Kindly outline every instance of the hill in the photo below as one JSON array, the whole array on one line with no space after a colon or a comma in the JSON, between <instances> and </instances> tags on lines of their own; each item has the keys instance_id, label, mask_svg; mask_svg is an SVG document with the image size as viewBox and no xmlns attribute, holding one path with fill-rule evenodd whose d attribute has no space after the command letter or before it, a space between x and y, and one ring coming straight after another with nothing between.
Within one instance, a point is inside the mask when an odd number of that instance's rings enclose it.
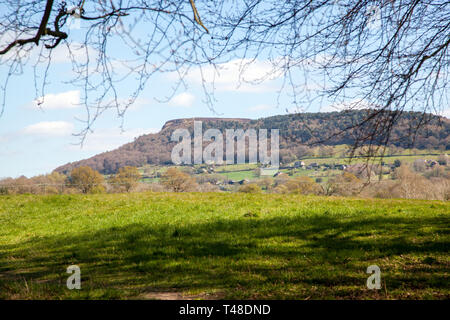
<instances>
[{"instance_id":1,"label":"hill","mask_svg":"<svg viewBox=\"0 0 450 320\"><path fill-rule=\"evenodd\" d=\"M177 119L166 122L159 133L142 135L133 141L112 151L102 153L88 159L71 163L58 167L55 171L67 174L75 167L88 166L104 174L114 173L122 166L133 166L140 167L147 164L171 165L171 151L176 143L171 141L171 133L178 128L188 128L192 133L194 120L203 122L203 131L212 128L216 128L224 132L225 129L251 128L258 129L280 129L280 155L288 153L298 154L300 145L319 143L323 145L329 145L354 144L355 129L344 130L359 122L367 116L368 110L354 110L350 111L323 113L305 113L282 115L258 119L224 118L203 118ZM433 149L443 148L450 149L450 119L431 115L427 115L427 124L420 129L414 137L409 133L423 117L422 113L409 112L401 115L394 125L390 139L391 144L398 147L409 148L413 146L420 149L428 148Z\"/></svg>"}]
</instances>

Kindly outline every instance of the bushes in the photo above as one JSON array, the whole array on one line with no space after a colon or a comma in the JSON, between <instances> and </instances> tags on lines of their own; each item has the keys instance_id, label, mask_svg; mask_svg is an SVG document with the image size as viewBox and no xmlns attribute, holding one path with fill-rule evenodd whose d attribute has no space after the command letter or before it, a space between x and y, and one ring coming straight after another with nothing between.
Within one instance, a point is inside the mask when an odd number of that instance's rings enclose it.
<instances>
[{"instance_id":1,"label":"bushes","mask_svg":"<svg viewBox=\"0 0 450 320\"><path fill-rule=\"evenodd\" d=\"M187 174L181 171L176 168L171 167L163 174L161 178L161 182L169 191L178 192L194 191L197 190L198 186L194 178Z\"/></svg>"},{"instance_id":2,"label":"bushes","mask_svg":"<svg viewBox=\"0 0 450 320\"><path fill-rule=\"evenodd\" d=\"M261 193L262 190L261 189L258 185L254 183L249 183L251 184L242 185L238 190L239 192L250 193Z\"/></svg>"},{"instance_id":3,"label":"bushes","mask_svg":"<svg viewBox=\"0 0 450 320\"><path fill-rule=\"evenodd\" d=\"M324 193L327 195L352 196L356 195L361 191L362 184L361 180L353 174L349 172L344 172L343 174L330 178L327 183L324 187Z\"/></svg>"},{"instance_id":4,"label":"bushes","mask_svg":"<svg viewBox=\"0 0 450 320\"><path fill-rule=\"evenodd\" d=\"M273 179L269 177L265 177L265 178L258 180L257 183L262 189L267 190L267 191L271 189L273 184Z\"/></svg>"},{"instance_id":5,"label":"bushes","mask_svg":"<svg viewBox=\"0 0 450 320\"><path fill-rule=\"evenodd\" d=\"M126 166L127 167L120 168L117 174L110 179L111 183L113 184L113 188L117 190L129 192L136 187L138 183L141 178L141 174L136 167Z\"/></svg>"},{"instance_id":6,"label":"bushes","mask_svg":"<svg viewBox=\"0 0 450 320\"><path fill-rule=\"evenodd\" d=\"M105 187L103 186L104 180L103 176L98 172L87 166L79 167L72 170L71 175L68 180L69 184L70 185L78 189L83 193L100 193L105 191Z\"/></svg>"},{"instance_id":7,"label":"bushes","mask_svg":"<svg viewBox=\"0 0 450 320\"><path fill-rule=\"evenodd\" d=\"M426 172L425 172L424 176L428 178L445 178L449 179L450 177L450 175L446 170L445 166L435 165L434 167Z\"/></svg>"},{"instance_id":8,"label":"bushes","mask_svg":"<svg viewBox=\"0 0 450 320\"><path fill-rule=\"evenodd\" d=\"M418 176L410 180L388 180L375 183L369 186L368 190L363 193L368 197L383 198L423 199L432 200L449 200L450 196L450 188L449 181L443 179L440 181L431 181L422 177Z\"/></svg>"},{"instance_id":9,"label":"bushes","mask_svg":"<svg viewBox=\"0 0 450 320\"><path fill-rule=\"evenodd\" d=\"M65 185L66 176L57 172L53 172L53 173L45 175L41 175L30 178L23 176L15 179L11 178L7 178L0 181L0 194L57 194L65 192Z\"/></svg>"},{"instance_id":10,"label":"bushes","mask_svg":"<svg viewBox=\"0 0 450 320\"><path fill-rule=\"evenodd\" d=\"M0 195L7 195L9 194L9 190L8 187L4 186L0 186Z\"/></svg>"},{"instance_id":11,"label":"bushes","mask_svg":"<svg viewBox=\"0 0 450 320\"><path fill-rule=\"evenodd\" d=\"M438 163L443 166L449 165L450 164L449 157L447 154L441 154L438 158Z\"/></svg>"},{"instance_id":12,"label":"bushes","mask_svg":"<svg viewBox=\"0 0 450 320\"><path fill-rule=\"evenodd\" d=\"M449 200L450 196L450 179L443 177L432 177L428 179L421 175L417 174L412 171L405 164L395 170L393 176L396 180L387 180L372 184L364 191L364 195L369 197L384 198L426 199L433 200Z\"/></svg>"},{"instance_id":13,"label":"bushes","mask_svg":"<svg viewBox=\"0 0 450 320\"><path fill-rule=\"evenodd\" d=\"M279 185L278 185L273 189L273 193L281 194L285 194L289 193L288 187L286 185L282 184Z\"/></svg>"},{"instance_id":14,"label":"bushes","mask_svg":"<svg viewBox=\"0 0 450 320\"><path fill-rule=\"evenodd\" d=\"M198 191L201 192L216 192L220 191L220 189L217 185L206 182L198 186Z\"/></svg>"},{"instance_id":15,"label":"bushes","mask_svg":"<svg viewBox=\"0 0 450 320\"><path fill-rule=\"evenodd\" d=\"M53 194L64 193L69 194L80 193L86 193L122 192L124 191L129 192L133 190L140 192L145 191L173 191L177 192L197 190L198 186L194 178L183 172L175 168L169 168L165 174L161 178L162 184L156 183L149 184L145 183L138 183L141 176L136 167L129 167L120 168L117 174L110 179L111 184L109 186L105 181L103 175L89 167L83 166L72 170L69 177L56 172L46 175L37 176L29 179L23 176L15 179L7 178L0 181L0 195L13 194ZM201 191L217 191L218 187L212 184L206 184Z\"/></svg>"},{"instance_id":16,"label":"bushes","mask_svg":"<svg viewBox=\"0 0 450 320\"><path fill-rule=\"evenodd\" d=\"M285 193L310 194L315 194L317 195L322 193L322 190L319 184L315 183L313 179L304 176L300 176L282 181L278 181L277 185L272 192L277 193Z\"/></svg>"}]
</instances>

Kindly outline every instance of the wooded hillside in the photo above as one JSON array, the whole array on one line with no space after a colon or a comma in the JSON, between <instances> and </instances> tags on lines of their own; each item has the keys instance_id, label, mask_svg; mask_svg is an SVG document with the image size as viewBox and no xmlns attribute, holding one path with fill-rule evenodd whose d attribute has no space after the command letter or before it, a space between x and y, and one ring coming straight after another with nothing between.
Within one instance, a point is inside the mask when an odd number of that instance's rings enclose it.
<instances>
[{"instance_id":1,"label":"wooded hillside","mask_svg":"<svg viewBox=\"0 0 450 320\"><path fill-rule=\"evenodd\" d=\"M203 131L213 127L225 133L225 129L251 128L258 129L280 129L280 156L287 153L298 154L301 146L307 144L334 145L345 144L349 145L353 144L354 129L348 129L365 117L367 110L354 110L348 111L325 113L304 113L274 116L255 120L234 118L194 118L203 122ZM112 151L102 153L88 159L66 164L54 170L66 174L76 167L88 166L104 174L109 174L117 172L119 168L126 166L140 167L146 164L172 164L171 157L171 151L176 143L171 141L171 133L178 128L188 128L192 133L194 117L189 119L179 119L168 121L158 133L140 136L133 141ZM412 112L402 114L394 127L390 139L390 144L397 147L408 148L414 147L420 149L450 149L450 119L431 115L426 116L427 124L414 135L410 134L417 125L417 121L423 121L423 114ZM363 130L363 126L358 129Z\"/></svg>"}]
</instances>

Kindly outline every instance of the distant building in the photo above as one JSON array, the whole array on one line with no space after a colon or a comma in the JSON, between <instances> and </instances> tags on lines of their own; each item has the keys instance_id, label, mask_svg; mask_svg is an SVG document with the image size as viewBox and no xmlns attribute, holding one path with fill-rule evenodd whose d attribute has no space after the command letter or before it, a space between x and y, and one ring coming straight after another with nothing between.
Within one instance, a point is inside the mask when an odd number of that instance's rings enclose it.
<instances>
[{"instance_id":1,"label":"distant building","mask_svg":"<svg viewBox=\"0 0 450 320\"><path fill-rule=\"evenodd\" d=\"M246 184L250 181L247 179L242 179L244 180L240 180L239 183L241 185Z\"/></svg>"},{"instance_id":2,"label":"distant building","mask_svg":"<svg viewBox=\"0 0 450 320\"><path fill-rule=\"evenodd\" d=\"M297 168L303 167L302 168L306 166L305 162L301 161L297 161L294 163L294 167Z\"/></svg>"},{"instance_id":3,"label":"distant building","mask_svg":"<svg viewBox=\"0 0 450 320\"><path fill-rule=\"evenodd\" d=\"M243 179L238 181L230 180L229 179L228 184L235 185L240 184L238 185L242 185L245 184L249 182L249 180L245 179Z\"/></svg>"}]
</instances>

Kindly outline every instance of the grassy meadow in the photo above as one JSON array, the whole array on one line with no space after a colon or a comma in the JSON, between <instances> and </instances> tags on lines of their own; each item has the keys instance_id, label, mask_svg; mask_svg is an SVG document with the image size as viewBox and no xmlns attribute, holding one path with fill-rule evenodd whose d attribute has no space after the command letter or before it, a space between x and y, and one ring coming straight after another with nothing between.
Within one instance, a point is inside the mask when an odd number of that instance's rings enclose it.
<instances>
[{"instance_id":1,"label":"grassy meadow","mask_svg":"<svg viewBox=\"0 0 450 320\"><path fill-rule=\"evenodd\" d=\"M449 273L450 269L450 206L448 202L412 200L382 200L270 194L212 193L136 193L130 194L69 195L40 196L32 195L0 196L0 299L158 299L162 297L204 299L444 299L450 297ZM77 264L81 269L82 290L67 290L66 285L66 267ZM381 290L367 290L367 267L374 264L380 266L382 285Z\"/></svg>"}]
</instances>

